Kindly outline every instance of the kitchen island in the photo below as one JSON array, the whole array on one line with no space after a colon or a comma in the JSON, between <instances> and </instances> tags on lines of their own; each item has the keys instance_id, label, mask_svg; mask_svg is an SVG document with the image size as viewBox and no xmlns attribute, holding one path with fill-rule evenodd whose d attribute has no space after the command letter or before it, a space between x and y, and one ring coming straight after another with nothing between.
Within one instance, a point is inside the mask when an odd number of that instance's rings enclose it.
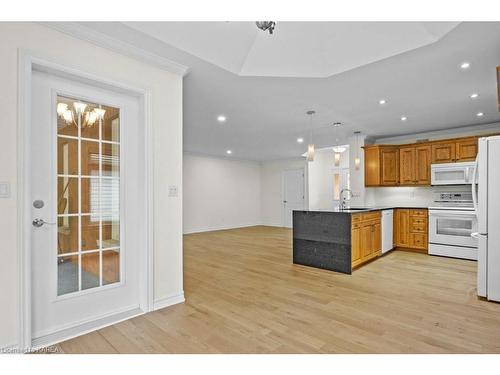
<instances>
[{"instance_id":1,"label":"kitchen island","mask_svg":"<svg viewBox=\"0 0 500 375\"><path fill-rule=\"evenodd\" d=\"M381 209L377 208L359 209L293 211L293 263L350 274L354 268L379 256L381 252Z\"/></svg>"},{"instance_id":2,"label":"kitchen island","mask_svg":"<svg viewBox=\"0 0 500 375\"><path fill-rule=\"evenodd\" d=\"M353 269L374 259L381 255L381 232L385 231L381 225L381 212L389 209L394 211L394 221L383 225L393 225L393 238L392 247L403 250L423 253L427 254L428 244L428 211L426 207L404 206L388 207L356 208L315 210L301 210L293 212L293 263L340 272L351 274Z\"/></svg>"}]
</instances>

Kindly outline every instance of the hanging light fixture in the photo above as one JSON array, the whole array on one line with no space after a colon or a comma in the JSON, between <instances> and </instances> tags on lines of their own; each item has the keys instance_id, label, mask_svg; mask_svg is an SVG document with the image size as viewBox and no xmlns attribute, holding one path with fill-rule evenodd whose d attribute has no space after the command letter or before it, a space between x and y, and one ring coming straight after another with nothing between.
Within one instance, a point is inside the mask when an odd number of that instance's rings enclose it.
<instances>
[{"instance_id":1,"label":"hanging light fixture","mask_svg":"<svg viewBox=\"0 0 500 375\"><path fill-rule=\"evenodd\" d=\"M336 146L332 148L335 154L334 155L334 166L338 167L340 165L341 155L347 148L346 146Z\"/></svg>"},{"instance_id":2,"label":"hanging light fixture","mask_svg":"<svg viewBox=\"0 0 500 375\"><path fill-rule=\"evenodd\" d=\"M96 108L90 108L87 104L80 101L75 101L77 102L73 102L72 108L66 103L61 102L57 104L57 112L58 116L62 118L68 125L73 124L79 127L91 127L98 121L102 121L106 112L107 111L100 106Z\"/></svg>"},{"instance_id":3,"label":"hanging light fixture","mask_svg":"<svg viewBox=\"0 0 500 375\"><path fill-rule=\"evenodd\" d=\"M305 113L310 117L310 136L307 153L306 158L307 162L314 161L315 153L315 147L313 143L313 129L312 118L315 113L315 111L314 110L310 110Z\"/></svg>"},{"instance_id":4,"label":"hanging light fixture","mask_svg":"<svg viewBox=\"0 0 500 375\"><path fill-rule=\"evenodd\" d=\"M358 136L359 138L360 131L356 131L354 132L355 136L356 154L355 161L354 159L355 169L358 170L359 170L360 166L360 162L359 151Z\"/></svg>"}]
</instances>

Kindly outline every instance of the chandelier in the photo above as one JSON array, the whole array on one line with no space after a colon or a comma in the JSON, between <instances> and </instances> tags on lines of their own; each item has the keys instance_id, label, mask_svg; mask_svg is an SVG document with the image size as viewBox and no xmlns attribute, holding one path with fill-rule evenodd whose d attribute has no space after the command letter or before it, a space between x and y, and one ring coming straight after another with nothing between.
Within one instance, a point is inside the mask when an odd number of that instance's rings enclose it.
<instances>
[{"instance_id":1,"label":"chandelier","mask_svg":"<svg viewBox=\"0 0 500 375\"><path fill-rule=\"evenodd\" d=\"M97 121L103 120L106 110L101 108L88 108L87 104L80 101L75 101L71 107L66 103L57 103L57 112L58 116L62 118L68 125L73 124L80 128L88 127L92 127Z\"/></svg>"},{"instance_id":2,"label":"chandelier","mask_svg":"<svg viewBox=\"0 0 500 375\"><path fill-rule=\"evenodd\" d=\"M272 21L256 21L256 24L259 29L263 31L269 31L270 34L273 34L274 29L276 24L276 22Z\"/></svg>"}]
</instances>

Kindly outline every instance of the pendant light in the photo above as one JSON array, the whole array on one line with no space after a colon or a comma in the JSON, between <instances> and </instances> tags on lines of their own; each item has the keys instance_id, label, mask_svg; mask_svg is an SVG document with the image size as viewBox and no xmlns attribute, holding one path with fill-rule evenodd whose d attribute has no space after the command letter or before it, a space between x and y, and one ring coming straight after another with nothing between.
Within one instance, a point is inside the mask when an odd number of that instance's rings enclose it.
<instances>
[{"instance_id":1,"label":"pendant light","mask_svg":"<svg viewBox=\"0 0 500 375\"><path fill-rule=\"evenodd\" d=\"M354 162L356 171L357 170L359 170L360 166L359 148L358 139L360 132L361 131L354 131L355 137L356 156Z\"/></svg>"},{"instance_id":2,"label":"pendant light","mask_svg":"<svg viewBox=\"0 0 500 375\"><path fill-rule=\"evenodd\" d=\"M307 152L306 160L309 162L314 161L315 153L315 147L313 143L313 129L312 118L315 113L315 111L314 110L310 110L305 113L310 116L310 137Z\"/></svg>"}]
</instances>

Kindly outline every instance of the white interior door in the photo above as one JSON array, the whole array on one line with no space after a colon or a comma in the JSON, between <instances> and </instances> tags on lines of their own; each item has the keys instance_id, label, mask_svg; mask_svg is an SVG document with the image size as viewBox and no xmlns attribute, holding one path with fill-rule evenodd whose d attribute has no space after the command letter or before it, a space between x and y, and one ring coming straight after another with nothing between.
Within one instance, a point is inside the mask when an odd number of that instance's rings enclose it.
<instances>
[{"instance_id":1,"label":"white interior door","mask_svg":"<svg viewBox=\"0 0 500 375\"><path fill-rule=\"evenodd\" d=\"M294 169L292 170L287 170L283 172L283 196L284 226L291 228L292 226L292 214L293 210L299 210L304 209L304 169Z\"/></svg>"},{"instance_id":2,"label":"white interior door","mask_svg":"<svg viewBox=\"0 0 500 375\"><path fill-rule=\"evenodd\" d=\"M148 290L144 279L147 244L144 131L140 123L140 103L139 98L35 71L32 80L32 102L30 151L32 226L31 250L32 278L32 338L41 342L55 341L92 329L93 323L116 317L122 318L138 314Z\"/></svg>"}]
</instances>

